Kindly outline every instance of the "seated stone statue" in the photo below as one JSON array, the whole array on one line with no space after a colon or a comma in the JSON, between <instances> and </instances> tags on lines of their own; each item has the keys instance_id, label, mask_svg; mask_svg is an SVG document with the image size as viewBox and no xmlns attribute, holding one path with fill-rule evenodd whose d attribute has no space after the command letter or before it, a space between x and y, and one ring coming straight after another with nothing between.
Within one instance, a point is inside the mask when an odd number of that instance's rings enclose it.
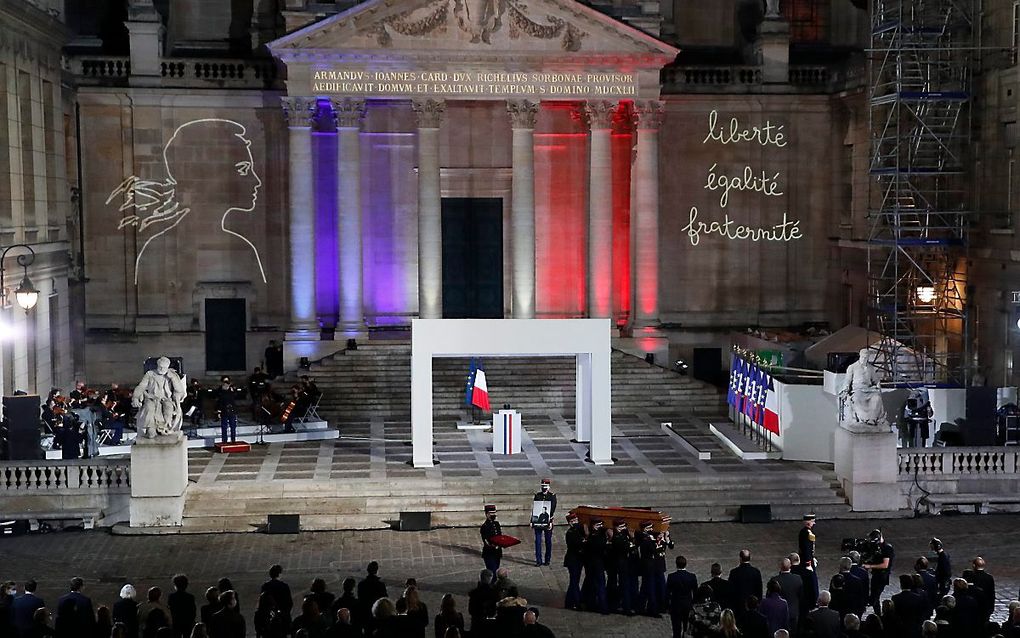
<instances>
[{"instance_id":1,"label":"seated stone statue","mask_svg":"<svg viewBox=\"0 0 1020 638\"><path fill-rule=\"evenodd\" d=\"M880 382L880 374L869 358L870 352L867 347L860 351L860 359L848 367L843 385L839 392L841 411L841 420L853 424L870 426L876 429L889 429L889 423L883 403Z\"/></svg>"},{"instance_id":2,"label":"seated stone statue","mask_svg":"<svg viewBox=\"0 0 1020 638\"><path fill-rule=\"evenodd\" d=\"M171 434L180 430L183 416L182 403L187 393L185 382L170 366L170 361L166 356L158 358L156 369L146 372L141 381L134 390L132 398L132 405L139 409L136 419L137 428L140 436L153 439L157 436Z\"/></svg>"}]
</instances>

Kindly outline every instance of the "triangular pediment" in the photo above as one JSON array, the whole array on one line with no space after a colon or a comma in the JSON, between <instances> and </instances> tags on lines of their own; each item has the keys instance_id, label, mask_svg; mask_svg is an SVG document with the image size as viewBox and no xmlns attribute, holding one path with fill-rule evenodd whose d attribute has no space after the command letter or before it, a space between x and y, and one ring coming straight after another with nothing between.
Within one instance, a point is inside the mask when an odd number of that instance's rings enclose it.
<instances>
[{"instance_id":1,"label":"triangular pediment","mask_svg":"<svg viewBox=\"0 0 1020 638\"><path fill-rule=\"evenodd\" d=\"M678 50L639 30L621 23L575 0L370 0L349 10L308 26L271 43L269 49L285 62L330 54L334 56L356 55L382 58L441 54L448 58L478 56L488 59L550 57L614 58L641 67L662 66L673 60Z\"/></svg>"}]
</instances>

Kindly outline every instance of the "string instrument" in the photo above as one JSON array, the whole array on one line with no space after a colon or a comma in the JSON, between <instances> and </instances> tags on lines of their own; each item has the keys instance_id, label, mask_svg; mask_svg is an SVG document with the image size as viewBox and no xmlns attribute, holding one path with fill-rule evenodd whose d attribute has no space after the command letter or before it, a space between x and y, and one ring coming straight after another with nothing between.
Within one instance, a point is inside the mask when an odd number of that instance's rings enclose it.
<instances>
[{"instance_id":1,"label":"string instrument","mask_svg":"<svg viewBox=\"0 0 1020 638\"><path fill-rule=\"evenodd\" d=\"M66 413L68 400L62 395L58 394L53 396L51 400L52 403L51 410L55 416L62 416Z\"/></svg>"},{"instance_id":2,"label":"string instrument","mask_svg":"<svg viewBox=\"0 0 1020 638\"><path fill-rule=\"evenodd\" d=\"M282 423L286 423L297 404L297 399L295 398L294 400L290 401L283 411L280 416L280 420Z\"/></svg>"}]
</instances>

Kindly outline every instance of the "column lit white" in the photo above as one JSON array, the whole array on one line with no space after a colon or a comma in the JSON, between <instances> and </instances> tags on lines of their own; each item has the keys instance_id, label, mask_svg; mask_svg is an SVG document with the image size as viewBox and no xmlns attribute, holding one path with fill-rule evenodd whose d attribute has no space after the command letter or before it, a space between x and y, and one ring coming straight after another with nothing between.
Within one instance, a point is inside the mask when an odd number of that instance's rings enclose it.
<instances>
[{"instance_id":1,"label":"column lit white","mask_svg":"<svg viewBox=\"0 0 1020 638\"><path fill-rule=\"evenodd\" d=\"M445 112L445 102L441 100L414 100L412 106L417 119L418 187L418 276L419 318L434 319L442 317L442 250L439 139L440 128Z\"/></svg>"},{"instance_id":2,"label":"column lit white","mask_svg":"<svg viewBox=\"0 0 1020 638\"><path fill-rule=\"evenodd\" d=\"M539 104L525 100L517 100L506 103L512 126L512 196L511 227L512 317L516 319L533 319L535 314L535 208L534 181L534 130Z\"/></svg>"},{"instance_id":3,"label":"column lit white","mask_svg":"<svg viewBox=\"0 0 1020 638\"><path fill-rule=\"evenodd\" d=\"M315 99L299 97L282 98L289 131L290 278L291 282L290 332L318 332L318 322L316 314L314 228L315 224L311 129L315 106Z\"/></svg>"},{"instance_id":4,"label":"column lit white","mask_svg":"<svg viewBox=\"0 0 1020 638\"><path fill-rule=\"evenodd\" d=\"M587 291L588 295L588 315L592 318L612 318L613 258L613 188L611 134L612 123L617 103L606 101L595 101L585 103L585 111L590 129L588 251Z\"/></svg>"},{"instance_id":5,"label":"column lit white","mask_svg":"<svg viewBox=\"0 0 1020 638\"><path fill-rule=\"evenodd\" d=\"M635 103L634 118L636 133L636 154L633 175L635 194L632 216L631 250L632 260L632 306L635 327L657 326L659 319L658 297L659 263L658 249L659 233L659 188L658 137L663 115L663 106L661 101L644 101Z\"/></svg>"},{"instance_id":6,"label":"column lit white","mask_svg":"<svg viewBox=\"0 0 1020 638\"><path fill-rule=\"evenodd\" d=\"M331 102L336 121L338 138L338 186L337 190L339 286L339 330L350 336L364 331L362 247L360 131L365 112L365 100L338 99Z\"/></svg>"}]
</instances>

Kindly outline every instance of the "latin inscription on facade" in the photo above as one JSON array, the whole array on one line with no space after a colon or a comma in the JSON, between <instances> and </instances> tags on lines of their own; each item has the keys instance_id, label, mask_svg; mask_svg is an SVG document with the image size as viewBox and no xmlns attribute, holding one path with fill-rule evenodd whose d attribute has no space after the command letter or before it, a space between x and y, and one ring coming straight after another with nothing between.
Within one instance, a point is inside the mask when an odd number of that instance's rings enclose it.
<instances>
[{"instance_id":1,"label":"latin inscription on facade","mask_svg":"<svg viewBox=\"0 0 1020 638\"><path fill-rule=\"evenodd\" d=\"M419 70L413 71L375 71L347 68L313 70L310 92L319 96L339 95L373 97L412 96L424 95L454 98L502 98L531 97L540 99L575 98L624 98L637 96L637 79L634 74L596 71L571 73L539 72Z\"/></svg>"}]
</instances>

